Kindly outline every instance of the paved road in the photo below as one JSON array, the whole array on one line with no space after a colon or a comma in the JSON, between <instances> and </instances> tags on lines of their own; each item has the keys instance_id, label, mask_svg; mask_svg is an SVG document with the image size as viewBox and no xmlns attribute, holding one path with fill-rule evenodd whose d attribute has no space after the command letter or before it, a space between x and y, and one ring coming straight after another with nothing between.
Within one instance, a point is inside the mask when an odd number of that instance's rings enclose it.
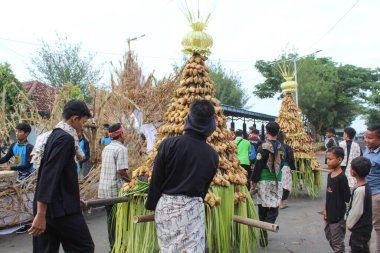
<instances>
[{"instance_id":1,"label":"paved road","mask_svg":"<svg viewBox=\"0 0 380 253\"><path fill-rule=\"evenodd\" d=\"M323 209L324 201L324 193L321 197L313 200L304 195L295 199L290 199L288 203L289 207L287 209L281 210L277 222L280 226L280 230L277 234L269 232L269 244L266 251L260 248L258 252L263 253L328 253L332 252L324 235L324 225L322 221L322 216L318 213ZM96 246L96 253L104 253L109 251L104 210L100 210L91 214L87 217L87 221ZM6 236L0 236L0 252L23 253L27 253L32 252L32 240L30 236L26 234L20 235L15 234ZM326 186L326 173L324 173L323 182ZM371 243L372 252L374 250L374 239ZM349 235L347 233L346 238L346 243L348 246L348 239Z\"/></svg>"}]
</instances>

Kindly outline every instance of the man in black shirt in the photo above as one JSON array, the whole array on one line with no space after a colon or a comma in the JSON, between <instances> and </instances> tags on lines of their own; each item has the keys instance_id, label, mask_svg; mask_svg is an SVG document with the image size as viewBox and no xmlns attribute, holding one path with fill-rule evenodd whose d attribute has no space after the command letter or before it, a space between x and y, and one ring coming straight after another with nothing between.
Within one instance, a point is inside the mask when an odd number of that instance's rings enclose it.
<instances>
[{"instance_id":1,"label":"man in black shirt","mask_svg":"<svg viewBox=\"0 0 380 253\"><path fill-rule=\"evenodd\" d=\"M205 246L205 235L203 207L203 200L206 194L217 169L219 160L218 155L206 141L207 137L211 135L216 129L214 116L215 112L213 105L208 100L195 100L190 106L190 110L189 114L185 120L185 132L184 136L170 137L164 140L159 147L155 161L146 204L146 208L150 210L155 210L155 219L157 230L157 235L160 248L163 252L169 252L175 247L175 252L204 252Z\"/></svg>"},{"instance_id":2,"label":"man in black shirt","mask_svg":"<svg viewBox=\"0 0 380 253\"><path fill-rule=\"evenodd\" d=\"M257 196L258 212L260 221L263 221L274 224L278 216L279 212L278 212L283 192L282 185L282 169L284 161L284 150L281 143L277 139L280 127L277 122L269 122L266 126L266 133L267 141L262 144L258 149L254 169L251 176L251 192L253 193L257 190ZM260 230L260 238L259 242L262 247L266 247L268 244L268 235L266 230Z\"/></svg>"},{"instance_id":3,"label":"man in black shirt","mask_svg":"<svg viewBox=\"0 0 380 253\"><path fill-rule=\"evenodd\" d=\"M62 113L63 119L50 134L46 141L44 150L39 168L34 203L34 213L35 217L29 232L33 236L33 253L58 253L61 243L65 252L73 252L94 253L94 245L89 231L87 225L81 212L77 168L76 162L84 158L83 152L79 146L77 133L81 130L84 124L91 115L89 110L83 101L76 100L72 100L65 105Z\"/></svg>"},{"instance_id":4,"label":"man in black shirt","mask_svg":"<svg viewBox=\"0 0 380 253\"><path fill-rule=\"evenodd\" d=\"M346 226L344 218L346 211L346 203L348 203L350 199L350 190L348 185L348 181L340 165L344 157L344 150L340 147L334 147L327 150L327 166L333 171L328 174L326 197L326 204L323 213L323 217L326 225L325 230L326 237L329 242L331 247L335 253L345 253L344 239L346 230Z\"/></svg>"}]
</instances>

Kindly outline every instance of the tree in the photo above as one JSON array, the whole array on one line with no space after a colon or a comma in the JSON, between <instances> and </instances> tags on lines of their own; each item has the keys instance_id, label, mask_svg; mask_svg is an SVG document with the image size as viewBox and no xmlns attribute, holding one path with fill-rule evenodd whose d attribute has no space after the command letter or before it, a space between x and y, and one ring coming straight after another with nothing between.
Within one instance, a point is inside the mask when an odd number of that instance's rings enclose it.
<instances>
[{"instance_id":1,"label":"tree","mask_svg":"<svg viewBox=\"0 0 380 253\"><path fill-rule=\"evenodd\" d=\"M317 132L320 133L330 126L339 127L344 127L350 125L356 116L360 115L363 110L363 106L362 93L366 91L376 79L373 74L373 70L349 65L339 65L328 58L317 58L311 56L298 60L298 65L302 67L298 72L298 78L299 106ZM271 62L261 61L256 62L256 67L266 79L263 83L256 85L254 94L262 98L274 97L280 90L280 85L283 81L280 75Z\"/></svg>"},{"instance_id":2,"label":"tree","mask_svg":"<svg viewBox=\"0 0 380 253\"><path fill-rule=\"evenodd\" d=\"M225 104L237 107L244 107L248 100L248 96L245 90L241 87L242 85L241 81L239 76L235 74L231 71L228 73L226 69L221 66L220 62L216 63L211 63L209 67L209 71L210 73L211 79L215 82L216 92L215 96L224 104Z\"/></svg>"},{"instance_id":3,"label":"tree","mask_svg":"<svg viewBox=\"0 0 380 253\"><path fill-rule=\"evenodd\" d=\"M211 78L215 83L216 92L215 96L224 104L241 108L245 106L249 98L247 92L242 88L242 84L239 76L231 71L229 72L222 66L220 62L216 63L211 63L208 65L209 71ZM185 61L186 63L186 57L182 59L183 63L178 65L173 63L173 68L174 72L178 72L181 70L180 65L182 66Z\"/></svg>"},{"instance_id":4,"label":"tree","mask_svg":"<svg viewBox=\"0 0 380 253\"><path fill-rule=\"evenodd\" d=\"M60 93L61 97L64 99L65 103L66 103L71 100L74 99L84 100L85 99L84 95L79 87L74 85L70 83L67 83L61 88Z\"/></svg>"},{"instance_id":5,"label":"tree","mask_svg":"<svg viewBox=\"0 0 380 253\"><path fill-rule=\"evenodd\" d=\"M363 97L366 102L367 106L364 111L365 115L366 122L368 126L380 123L380 68L378 68L373 74L374 79L373 82L370 82L366 84L368 89L368 92L363 94Z\"/></svg>"},{"instance_id":6,"label":"tree","mask_svg":"<svg viewBox=\"0 0 380 253\"><path fill-rule=\"evenodd\" d=\"M81 44L70 44L66 36L64 37L57 35L57 41L52 45L42 41L42 46L37 51L37 53L31 60L33 66L29 67L29 71L34 78L47 83L58 89L67 83L71 83L74 85L78 85L86 96L88 96L88 92L86 83L96 84L101 78L101 70L93 67L94 54L89 53L88 56L81 56Z\"/></svg>"},{"instance_id":7,"label":"tree","mask_svg":"<svg viewBox=\"0 0 380 253\"><path fill-rule=\"evenodd\" d=\"M5 111L8 115L8 113L12 113L14 110L13 106L17 103L17 98L19 94L23 91L22 86L18 79L15 76L9 64L7 63L4 63L0 64L0 101L2 101L3 91L4 88L6 90L5 105Z\"/></svg>"}]
</instances>

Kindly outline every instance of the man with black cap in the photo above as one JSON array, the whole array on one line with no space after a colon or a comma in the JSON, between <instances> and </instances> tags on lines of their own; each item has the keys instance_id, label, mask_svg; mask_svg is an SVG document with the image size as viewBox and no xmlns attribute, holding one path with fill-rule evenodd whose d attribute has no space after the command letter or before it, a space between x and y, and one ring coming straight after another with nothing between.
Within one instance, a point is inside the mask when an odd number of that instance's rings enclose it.
<instances>
[{"instance_id":1,"label":"man with black cap","mask_svg":"<svg viewBox=\"0 0 380 253\"><path fill-rule=\"evenodd\" d=\"M119 122L109 127L109 135L111 139L111 143L104 148L102 152L102 164L98 192L98 197L100 199L117 197L120 189L125 181L130 181L129 177L127 173L128 167L128 149L124 146L125 138L125 131ZM105 206L107 217L107 222L109 241L112 250L115 238L115 225L112 221L111 212L114 205Z\"/></svg>"},{"instance_id":2,"label":"man with black cap","mask_svg":"<svg viewBox=\"0 0 380 253\"><path fill-rule=\"evenodd\" d=\"M257 188L257 198L259 217L260 220L270 223L275 223L278 213L279 206L282 198L283 189L281 184L282 178L282 170L284 158L284 153L282 145L277 139L280 127L276 122L269 122L266 126L266 131L267 141L262 144L258 149L253 172L251 178L251 192L255 192ZM266 247L268 243L267 231L263 230L260 233L260 245Z\"/></svg>"},{"instance_id":3,"label":"man with black cap","mask_svg":"<svg viewBox=\"0 0 380 253\"><path fill-rule=\"evenodd\" d=\"M207 137L211 135L216 129L215 122L215 113L214 106L207 100L194 100L190 106L190 110L189 114L185 120L184 135L166 138L160 145L155 161L146 204L146 208L150 210L155 210L155 219L157 231L158 242L162 252L204 252L205 248L205 233L203 207L203 200L206 194L218 167L219 160L217 152L206 142Z\"/></svg>"}]
</instances>

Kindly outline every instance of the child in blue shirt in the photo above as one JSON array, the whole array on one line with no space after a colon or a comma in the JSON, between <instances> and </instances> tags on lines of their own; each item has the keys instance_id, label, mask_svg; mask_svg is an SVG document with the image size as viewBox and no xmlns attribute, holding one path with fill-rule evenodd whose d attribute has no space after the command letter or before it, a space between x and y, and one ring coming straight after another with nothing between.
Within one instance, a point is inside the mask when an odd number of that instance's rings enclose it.
<instances>
[{"instance_id":1,"label":"child in blue shirt","mask_svg":"<svg viewBox=\"0 0 380 253\"><path fill-rule=\"evenodd\" d=\"M107 145L111 143L111 140L109 136L109 126L110 128L109 124L104 124L100 127L102 130L102 135L103 135L99 141L99 144L102 145L106 146Z\"/></svg>"},{"instance_id":2,"label":"child in blue shirt","mask_svg":"<svg viewBox=\"0 0 380 253\"><path fill-rule=\"evenodd\" d=\"M14 156L14 165L2 165L1 167L4 169L13 170L18 172L17 182L20 182L30 175L34 171L33 166L31 163L31 153L33 149L33 145L29 144L27 140L28 136L31 132L31 128L29 124L25 123L21 123L16 126L16 136L17 142L13 143L8 150L7 154L4 157L0 158L0 164L6 163Z\"/></svg>"}]
</instances>

